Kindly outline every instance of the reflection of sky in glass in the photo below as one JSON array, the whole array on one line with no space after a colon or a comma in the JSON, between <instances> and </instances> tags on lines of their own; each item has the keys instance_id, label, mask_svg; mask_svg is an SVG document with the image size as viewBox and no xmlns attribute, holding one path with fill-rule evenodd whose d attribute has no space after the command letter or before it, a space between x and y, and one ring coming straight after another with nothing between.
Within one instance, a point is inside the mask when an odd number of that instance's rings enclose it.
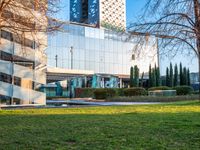
<instances>
[{"instance_id":1,"label":"reflection of sky in glass","mask_svg":"<svg viewBox=\"0 0 200 150\"><path fill-rule=\"evenodd\" d=\"M138 63L141 73L144 71L147 72L148 70L148 65L145 66L144 64L149 64L149 48L146 48L147 54L142 61L134 61L131 59L133 50L134 43L127 42L123 41L122 35L115 36L117 34L110 31L105 30L79 26L75 25L71 25L67 27L69 32L67 33L60 33L55 36L49 37L49 46L47 51L48 59L48 66L55 66L55 56L58 55L58 67L63 68L70 69L71 63L71 58L72 56L70 52L70 47L73 47L73 63L74 69L81 70L90 70L96 73L117 74L124 74L129 75L130 67ZM141 60L141 57L137 57L138 60ZM141 66L138 62L143 63Z\"/></svg>"},{"instance_id":2,"label":"reflection of sky in glass","mask_svg":"<svg viewBox=\"0 0 200 150\"><path fill-rule=\"evenodd\" d=\"M169 64L171 61L174 65L176 62L178 65L181 61L183 64L183 66L190 67L191 72L195 72L198 70L197 59L196 60L195 56L182 56L182 54L178 54L177 56L172 59L167 57L168 56L162 56L162 58L160 62L161 66L161 74L165 74L165 70L166 66L169 66ZM128 27L129 23L137 21L137 19L141 14L143 10L142 9L144 6L146 0L126 0L126 4L127 8L126 12L127 18L127 25ZM60 19L65 20L69 20L69 9L70 8L66 7L70 5L68 4L70 0L61 0L60 5L62 9L61 10L56 16Z\"/></svg>"}]
</instances>

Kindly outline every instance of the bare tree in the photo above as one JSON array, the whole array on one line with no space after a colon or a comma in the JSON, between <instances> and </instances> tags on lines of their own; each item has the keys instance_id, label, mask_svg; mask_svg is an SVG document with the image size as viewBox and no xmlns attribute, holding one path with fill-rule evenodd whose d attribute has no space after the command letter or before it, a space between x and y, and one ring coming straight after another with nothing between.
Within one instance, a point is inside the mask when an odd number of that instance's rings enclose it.
<instances>
[{"instance_id":1,"label":"bare tree","mask_svg":"<svg viewBox=\"0 0 200 150\"><path fill-rule=\"evenodd\" d=\"M61 30L64 23L61 22L53 18L56 13L60 10L59 4L59 0L0 0L0 43L1 51L5 51L5 50L9 49L8 53L13 54L5 61L11 61L8 63L12 63L11 71L10 75L12 76L11 80L11 84L14 85L14 66L17 64L29 65L29 69L33 69L30 72L34 74L32 78L29 83L27 83L29 89L35 89L39 84L34 81L34 86L32 82L36 79L35 75L39 76L43 72L45 72L46 68L46 58L45 51L47 44L47 34L45 33ZM13 96L13 85L10 89ZM13 97L11 97L11 101L13 101ZM30 55L32 57L27 57Z\"/></svg>"},{"instance_id":2,"label":"bare tree","mask_svg":"<svg viewBox=\"0 0 200 150\"><path fill-rule=\"evenodd\" d=\"M40 42L41 38L39 39L38 33L46 33L63 30L63 27L64 23L55 19L54 20L54 15L57 14L60 9L59 4L60 0L0 0L0 31L2 30L6 30L13 33L14 37L14 40L23 42L24 40L23 39L25 35L28 35L32 37L37 44L38 45L42 46L44 42ZM46 46L48 45L43 45Z\"/></svg>"},{"instance_id":3,"label":"bare tree","mask_svg":"<svg viewBox=\"0 0 200 150\"><path fill-rule=\"evenodd\" d=\"M164 49L168 52L174 53L181 52L186 49L188 49L190 54L190 52L195 53L198 58L199 63L198 64L200 73L200 0L147 0L143 17L139 23L132 24L130 27L131 33L134 35L152 35L156 37L160 38L160 43ZM200 74L199 79L200 81Z\"/></svg>"},{"instance_id":4,"label":"bare tree","mask_svg":"<svg viewBox=\"0 0 200 150\"><path fill-rule=\"evenodd\" d=\"M56 20L51 17L60 10L58 6L59 0L0 0L0 29L4 28L5 29L14 30L12 31L33 32L48 32L52 31L57 30L61 27L62 24Z\"/></svg>"}]
</instances>

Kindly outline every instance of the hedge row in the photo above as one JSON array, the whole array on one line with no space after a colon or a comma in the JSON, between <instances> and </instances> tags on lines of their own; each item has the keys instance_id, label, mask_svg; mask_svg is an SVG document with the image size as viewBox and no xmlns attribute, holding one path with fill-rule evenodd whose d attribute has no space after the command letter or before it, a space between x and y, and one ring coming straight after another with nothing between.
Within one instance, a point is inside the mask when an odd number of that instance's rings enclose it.
<instances>
[{"instance_id":1,"label":"hedge row","mask_svg":"<svg viewBox=\"0 0 200 150\"><path fill-rule=\"evenodd\" d=\"M75 91L75 96L78 98L85 98L94 97L94 91L97 89L93 88L76 88Z\"/></svg>"},{"instance_id":2,"label":"hedge row","mask_svg":"<svg viewBox=\"0 0 200 150\"><path fill-rule=\"evenodd\" d=\"M93 97L94 98L95 97L94 92L97 90L103 91L102 90L104 91L106 89L100 88L98 89L94 88L77 88L75 91L75 96L78 98L86 98ZM112 88L112 90L116 91L114 92L116 96L124 96L124 91L123 90L125 89L116 88Z\"/></svg>"},{"instance_id":3,"label":"hedge row","mask_svg":"<svg viewBox=\"0 0 200 150\"><path fill-rule=\"evenodd\" d=\"M170 87L164 86L160 86L158 87L152 87L147 90L149 91L162 90L172 90L172 88Z\"/></svg>"},{"instance_id":4,"label":"hedge row","mask_svg":"<svg viewBox=\"0 0 200 150\"><path fill-rule=\"evenodd\" d=\"M173 88L175 91L176 89L177 95L186 95L191 94L194 90L192 87L188 86L178 86Z\"/></svg>"},{"instance_id":5,"label":"hedge row","mask_svg":"<svg viewBox=\"0 0 200 150\"><path fill-rule=\"evenodd\" d=\"M173 102L194 100L198 100L199 99L199 95L184 95L180 96L155 96L157 97L153 96L142 96L126 97L114 97L106 99L107 102Z\"/></svg>"},{"instance_id":6,"label":"hedge row","mask_svg":"<svg viewBox=\"0 0 200 150\"><path fill-rule=\"evenodd\" d=\"M153 87L148 89L148 91L163 90L176 90L177 95L185 95L192 94L194 91L192 87L190 86L179 86L171 88L172 87L163 86L159 86L161 87Z\"/></svg>"},{"instance_id":7,"label":"hedge row","mask_svg":"<svg viewBox=\"0 0 200 150\"><path fill-rule=\"evenodd\" d=\"M97 99L105 99L109 97L114 97L118 94L116 94L116 90L112 89L96 89L94 92L94 98Z\"/></svg>"},{"instance_id":8,"label":"hedge row","mask_svg":"<svg viewBox=\"0 0 200 150\"><path fill-rule=\"evenodd\" d=\"M141 87L137 88L132 88L126 89L114 88L110 89L110 88L99 89L89 88L78 88L75 90L75 94L77 98L81 98L92 97L98 99L105 99L109 97L124 96L136 96L147 95L147 91L143 88L139 88Z\"/></svg>"},{"instance_id":9,"label":"hedge row","mask_svg":"<svg viewBox=\"0 0 200 150\"><path fill-rule=\"evenodd\" d=\"M134 87L136 88L126 88L128 89L113 88L112 89L106 88L108 89L104 88L99 89L91 88L78 88L75 90L75 94L77 98L88 98L90 97L98 99L106 99L112 97L122 97L127 96L125 97L139 96L143 96L147 95L148 91L143 88L139 87ZM189 86L178 86L174 88L172 88L164 86L159 86L161 87L153 87L149 89L149 91L160 90L176 90L177 95L185 95L192 94L193 90L193 88Z\"/></svg>"}]
</instances>

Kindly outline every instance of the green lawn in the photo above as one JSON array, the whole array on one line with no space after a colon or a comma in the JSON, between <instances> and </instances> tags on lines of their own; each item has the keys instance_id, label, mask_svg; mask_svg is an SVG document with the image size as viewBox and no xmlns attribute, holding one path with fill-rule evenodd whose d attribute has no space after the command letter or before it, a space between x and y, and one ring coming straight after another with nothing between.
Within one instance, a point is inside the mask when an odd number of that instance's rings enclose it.
<instances>
[{"instance_id":1,"label":"green lawn","mask_svg":"<svg viewBox=\"0 0 200 150\"><path fill-rule=\"evenodd\" d=\"M191 102L185 102L169 104L153 105L131 106L96 107L83 108L53 109L35 109L13 110L0 110L0 149L62 149L75 149L79 150L84 149L89 149L96 150L94 149L108 150L112 149L116 150L141 149L149 150L168 149L184 149L189 150L196 149L200 149L200 103L196 101Z\"/></svg>"}]
</instances>

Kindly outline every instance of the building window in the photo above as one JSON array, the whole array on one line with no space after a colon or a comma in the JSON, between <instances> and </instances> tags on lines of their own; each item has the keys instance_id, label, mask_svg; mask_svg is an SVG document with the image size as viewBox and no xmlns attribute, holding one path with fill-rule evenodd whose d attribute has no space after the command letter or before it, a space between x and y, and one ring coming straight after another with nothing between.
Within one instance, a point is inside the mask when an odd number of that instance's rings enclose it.
<instances>
[{"instance_id":1,"label":"building window","mask_svg":"<svg viewBox=\"0 0 200 150\"><path fill-rule=\"evenodd\" d=\"M17 77L14 77L14 85L21 86L21 78Z\"/></svg>"},{"instance_id":2,"label":"building window","mask_svg":"<svg viewBox=\"0 0 200 150\"><path fill-rule=\"evenodd\" d=\"M3 51L0 51L0 60L9 61L11 61L18 65L30 68L31 69L35 68L34 67L34 62L32 61L30 61L24 58L14 55L11 54Z\"/></svg>"},{"instance_id":3,"label":"building window","mask_svg":"<svg viewBox=\"0 0 200 150\"><path fill-rule=\"evenodd\" d=\"M0 51L0 59L3 60L8 61L12 61L12 54L7 53L2 51Z\"/></svg>"},{"instance_id":4,"label":"building window","mask_svg":"<svg viewBox=\"0 0 200 150\"><path fill-rule=\"evenodd\" d=\"M13 105L19 105L21 101L22 102L23 101L17 98L13 98Z\"/></svg>"},{"instance_id":5,"label":"building window","mask_svg":"<svg viewBox=\"0 0 200 150\"><path fill-rule=\"evenodd\" d=\"M135 55L133 53L132 56L131 60L135 60Z\"/></svg>"},{"instance_id":6,"label":"building window","mask_svg":"<svg viewBox=\"0 0 200 150\"><path fill-rule=\"evenodd\" d=\"M24 46L29 47L33 49L36 49L34 48L38 47L36 43L35 42L35 41L25 38L22 37L22 35L14 35L10 32L3 30L0 31L1 33L1 38L2 38L6 39L10 41L13 41Z\"/></svg>"},{"instance_id":7,"label":"building window","mask_svg":"<svg viewBox=\"0 0 200 150\"><path fill-rule=\"evenodd\" d=\"M4 30L2 30L0 31L1 33L1 37L10 41L13 41L13 38L12 33L8 32Z\"/></svg>"},{"instance_id":8,"label":"building window","mask_svg":"<svg viewBox=\"0 0 200 150\"><path fill-rule=\"evenodd\" d=\"M3 95L0 95L0 104L5 105L11 105L11 97Z\"/></svg>"},{"instance_id":9,"label":"building window","mask_svg":"<svg viewBox=\"0 0 200 150\"><path fill-rule=\"evenodd\" d=\"M0 72L0 81L8 83L12 83L12 79L11 75L10 75Z\"/></svg>"}]
</instances>

